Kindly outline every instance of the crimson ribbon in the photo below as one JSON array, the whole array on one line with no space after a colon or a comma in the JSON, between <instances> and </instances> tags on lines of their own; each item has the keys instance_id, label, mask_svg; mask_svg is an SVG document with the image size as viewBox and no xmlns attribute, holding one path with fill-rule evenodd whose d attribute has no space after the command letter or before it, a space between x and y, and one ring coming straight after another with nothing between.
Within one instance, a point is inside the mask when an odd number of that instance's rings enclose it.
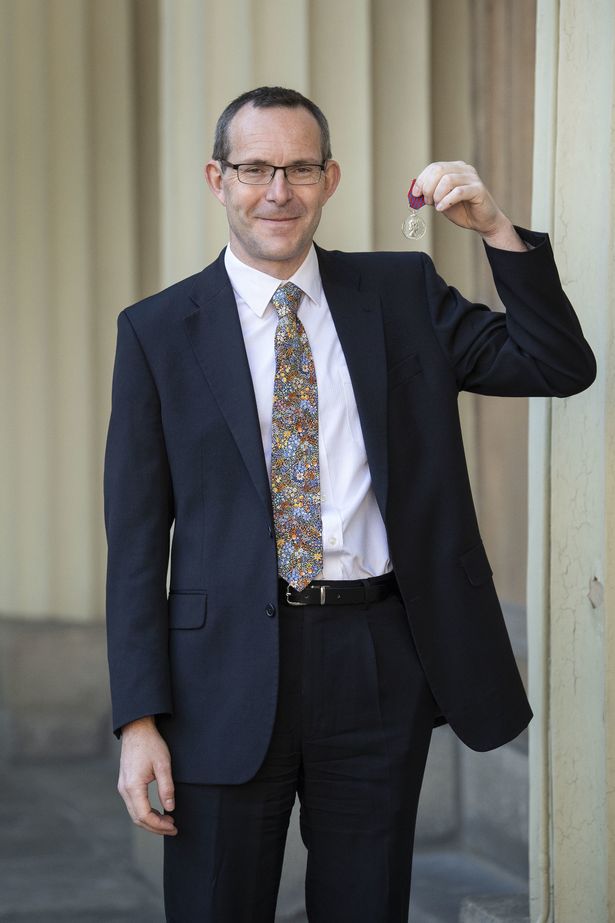
<instances>
[{"instance_id":1,"label":"crimson ribbon","mask_svg":"<svg viewBox=\"0 0 615 923\"><path fill-rule=\"evenodd\" d=\"M417 210L424 206L425 204L424 196L414 196L412 193L416 179L415 177L412 181L408 194L408 202L410 207Z\"/></svg>"}]
</instances>

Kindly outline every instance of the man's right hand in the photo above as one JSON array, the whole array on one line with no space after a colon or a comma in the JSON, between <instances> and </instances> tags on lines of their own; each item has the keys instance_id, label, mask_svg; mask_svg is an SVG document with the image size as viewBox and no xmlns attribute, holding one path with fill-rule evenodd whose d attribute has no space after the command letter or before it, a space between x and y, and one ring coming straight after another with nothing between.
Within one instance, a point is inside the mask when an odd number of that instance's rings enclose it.
<instances>
[{"instance_id":1,"label":"man's right hand","mask_svg":"<svg viewBox=\"0 0 615 923\"><path fill-rule=\"evenodd\" d=\"M168 747L156 727L154 717L145 717L123 726L121 738L122 744L118 785L118 789L135 824L151 832L164 835L175 835L177 831L173 817L153 809L148 797L148 784L156 780L160 802L166 811L172 811L174 807L174 786L171 771L171 762Z\"/></svg>"}]
</instances>

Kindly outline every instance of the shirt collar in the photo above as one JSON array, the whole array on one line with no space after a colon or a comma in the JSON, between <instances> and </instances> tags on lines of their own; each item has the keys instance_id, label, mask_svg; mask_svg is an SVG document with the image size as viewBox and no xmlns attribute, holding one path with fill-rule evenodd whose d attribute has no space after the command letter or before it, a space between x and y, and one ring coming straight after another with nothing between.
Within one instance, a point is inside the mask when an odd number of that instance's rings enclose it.
<instances>
[{"instance_id":1,"label":"shirt collar","mask_svg":"<svg viewBox=\"0 0 615 923\"><path fill-rule=\"evenodd\" d=\"M314 304L319 305L322 292L322 285L316 252L313 243L304 261L294 274L287 280L279 280L244 263L233 253L229 245L226 249L224 257L225 266L235 295L245 302L257 316L262 317L276 289L285 281L292 281L305 293Z\"/></svg>"}]
</instances>

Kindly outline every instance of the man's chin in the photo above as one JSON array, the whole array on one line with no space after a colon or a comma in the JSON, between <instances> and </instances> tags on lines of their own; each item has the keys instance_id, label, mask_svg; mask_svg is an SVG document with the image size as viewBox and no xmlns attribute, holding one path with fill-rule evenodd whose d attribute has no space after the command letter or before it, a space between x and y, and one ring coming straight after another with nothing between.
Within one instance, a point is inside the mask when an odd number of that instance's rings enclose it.
<instances>
[{"instance_id":1,"label":"man's chin","mask_svg":"<svg viewBox=\"0 0 615 923\"><path fill-rule=\"evenodd\" d=\"M312 243L312 239L304 234L282 234L274 232L275 233L262 233L248 237L231 239L231 245L234 253L241 259L249 265L254 265L270 263L286 264L295 263L300 264L307 254Z\"/></svg>"},{"instance_id":2,"label":"man's chin","mask_svg":"<svg viewBox=\"0 0 615 923\"><path fill-rule=\"evenodd\" d=\"M312 241L305 242L289 241L263 241L258 249L258 257L265 260L273 261L282 263L295 260L306 253Z\"/></svg>"},{"instance_id":3,"label":"man's chin","mask_svg":"<svg viewBox=\"0 0 615 923\"><path fill-rule=\"evenodd\" d=\"M290 254L295 253L305 247L305 240L304 235L297 233L297 224L292 222L271 222L270 226L264 225L264 232L255 243L260 246L263 251L268 251L279 254L288 253Z\"/></svg>"}]
</instances>

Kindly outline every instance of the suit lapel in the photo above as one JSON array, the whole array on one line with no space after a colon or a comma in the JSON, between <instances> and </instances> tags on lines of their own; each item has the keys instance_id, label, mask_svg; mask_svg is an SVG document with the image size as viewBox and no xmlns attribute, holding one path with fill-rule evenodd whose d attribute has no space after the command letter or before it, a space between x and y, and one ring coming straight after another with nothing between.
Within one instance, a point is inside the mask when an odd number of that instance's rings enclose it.
<instances>
[{"instance_id":1,"label":"suit lapel","mask_svg":"<svg viewBox=\"0 0 615 923\"><path fill-rule=\"evenodd\" d=\"M190 297L198 308L184 318L187 334L207 382L236 442L250 476L262 500L271 524L272 518L270 488L263 450L255 396L235 299L221 254L217 260L197 276Z\"/></svg>"},{"instance_id":2,"label":"suit lapel","mask_svg":"<svg viewBox=\"0 0 615 923\"><path fill-rule=\"evenodd\" d=\"M374 492L383 518L385 518L388 486L387 428L387 370L385 344L379 295L361 290L359 276L341 268L334 255L317 248L324 290L349 370L363 434Z\"/></svg>"}]
</instances>

